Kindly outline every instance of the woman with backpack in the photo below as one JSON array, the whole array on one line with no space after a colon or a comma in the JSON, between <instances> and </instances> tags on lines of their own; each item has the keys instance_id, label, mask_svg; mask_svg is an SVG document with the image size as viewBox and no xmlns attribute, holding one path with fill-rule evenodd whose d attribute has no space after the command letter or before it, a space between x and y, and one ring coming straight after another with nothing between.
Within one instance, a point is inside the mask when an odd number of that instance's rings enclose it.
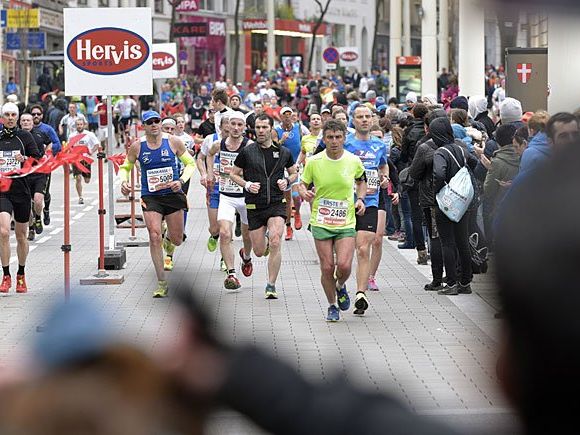
<instances>
[{"instance_id":1,"label":"woman with backpack","mask_svg":"<svg viewBox=\"0 0 580 435\"><path fill-rule=\"evenodd\" d=\"M469 245L468 224L468 216L465 214L459 218L457 223L450 219L441 208L441 204L438 200L439 206L434 213L441 243L443 255L443 261L447 278L447 286L437 293L443 295L456 295L460 293L467 294L471 293L470 283L472 279L471 256ZM437 148L433 157L433 188L436 195L447 185L462 168L466 167L472 170L477 166L477 159L466 150L461 141L455 142L452 126L447 118L437 118L429 125L429 133ZM457 253L459 257L461 275L458 280L457 271ZM471 188L473 195L473 186Z\"/></svg>"}]
</instances>

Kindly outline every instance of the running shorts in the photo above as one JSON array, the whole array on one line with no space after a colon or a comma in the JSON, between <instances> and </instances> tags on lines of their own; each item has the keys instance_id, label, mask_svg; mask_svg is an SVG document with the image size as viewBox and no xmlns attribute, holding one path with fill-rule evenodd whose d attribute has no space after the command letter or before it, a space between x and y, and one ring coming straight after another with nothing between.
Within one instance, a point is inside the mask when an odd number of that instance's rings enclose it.
<instances>
[{"instance_id":1,"label":"running shorts","mask_svg":"<svg viewBox=\"0 0 580 435\"><path fill-rule=\"evenodd\" d=\"M88 173L84 173L80 171L76 165L71 165L71 170L74 177L81 175L87 180L90 180L91 176L91 165L88 163L83 161L80 164L85 167L88 171Z\"/></svg>"},{"instance_id":2,"label":"running shorts","mask_svg":"<svg viewBox=\"0 0 580 435\"><path fill-rule=\"evenodd\" d=\"M339 240L350 237L356 237L356 232L354 228L349 228L329 229L315 226L311 226L311 230L314 240Z\"/></svg>"},{"instance_id":3,"label":"running shorts","mask_svg":"<svg viewBox=\"0 0 580 435\"><path fill-rule=\"evenodd\" d=\"M172 193L164 195L147 195L141 197L141 204L143 212L157 212L164 216L166 216L182 210L188 210L186 195L180 192L178 193Z\"/></svg>"},{"instance_id":4,"label":"running shorts","mask_svg":"<svg viewBox=\"0 0 580 435\"><path fill-rule=\"evenodd\" d=\"M33 174L28 176L27 180L32 196L36 193L40 193L44 195L47 189L47 176L43 174Z\"/></svg>"},{"instance_id":5,"label":"running shorts","mask_svg":"<svg viewBox=\"0 0 580 435\"><path fill-rule=\"evenodd\" d=\"M206 202L207 206L211 209L218 209L220 200L220 196L219 192L215 192L212 188L212 192L206 194Z\"/></svg>"},{"instance_id":6,"label":"running shorts","mask_svg":"<svg viewBox=\"0 0 580 435\"><path fill-rule=\"evenodd\" d=\"M267 227L268 219L276 217L280 217L286 220L287 216L286 203L281 203L275 204L266 208L256 209L247 208L247 214L249 229L251 231L256 230L262 227Z\"/></svg>"},{"instance_id":7,"label":"running shorts","mask_svg":"<svg viewBox=\"0 0 580 435\"><path fill-rule=\"evenodd\" d=\"M237 211L240 216L241 223L247 225L248 225L248 221L245 200L243 197L231 197L226 195L220 194L218 210L217 221L224 220L235 223L236 219L235 215Z\"/></svg>"},{"instance_id":8,"label":"running shorts","mask_svg":"<svg viewBox=\"0 0 580 435\"><path fill-rule=\"evenodd\" d=\"M375 233L377 231L378 211L378 207L367 207L363 216L356 215L356 231L367 231Z\"/></svg>"},{"instance_id":9,"label":"running shorts","mask_svg":"<svg viewBox=\"0 0 580 435\"><path fill-rule=\"evenodd\" d=\"M19 223L28 223L30 218L31 208L31 196L24 194L20 194L18 198L10 195L0 195L0 212L5 212L9 214L14 214L14 220Z\"/></svg>"}]
</instances>

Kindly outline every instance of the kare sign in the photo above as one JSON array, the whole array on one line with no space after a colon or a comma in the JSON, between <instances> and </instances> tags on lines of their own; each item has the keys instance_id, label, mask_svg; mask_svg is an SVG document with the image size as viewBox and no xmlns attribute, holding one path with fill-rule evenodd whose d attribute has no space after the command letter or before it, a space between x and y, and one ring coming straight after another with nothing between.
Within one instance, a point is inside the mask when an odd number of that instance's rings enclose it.
<instances>
[{"instance_id":1,"label":"kare sign","mask_svg":"<svg viewBox=\"0 0 580 435\"><path fill-rule=\"evenodd\" d=\"M65 95L152 95L152 59L151 8L123 8L122 14L118 8L66 8L64 12L65 82ZM131 16L131 20L127 20L126 16Z\"/></svg>"},{"instance_id":2,"label":"kare sign","mask_svg":"<svg viewBox=\"0 0 580 435\"><path fill-rule=\"evenodd\" d=\"M176 43L164 43L160 44L153 44L153 54L152 58L153 74L153 79L176 78L178 75L178 64Z\"/></svg>"}]
</instances>

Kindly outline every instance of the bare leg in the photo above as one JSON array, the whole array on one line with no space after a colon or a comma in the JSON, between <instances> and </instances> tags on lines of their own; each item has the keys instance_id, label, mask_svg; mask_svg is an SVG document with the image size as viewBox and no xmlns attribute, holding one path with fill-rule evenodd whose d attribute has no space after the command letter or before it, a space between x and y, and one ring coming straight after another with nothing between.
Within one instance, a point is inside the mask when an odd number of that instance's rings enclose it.
<instances>
[{"instance_id":1,"label":"bare leg","mask_svg":"<svg viewBox=\"0 0 580 435\"><path fill-rule=\"evenodd\" d=\"M378 210L378 220L377 222L378 228L372 243L372 247L370 259L370 276L375 276L377 272L380 262L382 258L383 244L383 238L385 234L386 215L386 211L382 210Z\"/></svg>"},{"instance_id":2,"label":"bare leg","mask_svg":"<svg viewBox=\"0 0 580 435\"><path fill-rule=\"evenodd\" d=\"M78 197L79 198L83 197L82 196L82 179L81 175L77 175L75 178L75 185Z\"/></svg>"},{"instance_id":3,"label":"bare leg","mask_svg":"<svg viewBox=\"0 0 580 435\"><path fill-rule=\"evenodd\" d=\"M15 234L17 241L17 250L18 264L24 266L26 262L29 250L29 246L27 238L28 230L28 222L23 223L15 222Z\"/></svg>"},{"instance_id":4,"label":"bare leg","mask_svg":"<svg viewBox=\"0 0 580 435\"><path fill-rule=\"evenodd\" d=\"M219 227L217 219L217 209L208 208L207 210L208 214L209 226L209 231L210 235L215 236L219 235Z\"/></svg>"},{"instance_id":5,"label":"bare leg","mask_svg":"<svg viewBox=\"0 0 580 435\"><path fill-rule=\"evenodd\" d=\"M167 235L169 240L176 246L182 245L183 240L184 222L183 214L184 215L183 210L181 210L165 216L165 220L167 224Z\"/></svg>"},{"instance_id":6,"label":"bare leg","mask_svg":"<svg viewBox=\"0 0 580 435\"><path fill-rule=\"evenodd\" d=\"M315 245L320 262L321 276L321 281L327 300L330 305L337 303L336 284L334 273L335 267L333 249L333 239L329 240L315 240Z\"/></svg>"},{"instance_id":7,"label":"bare leg","mask_svg":"<svg viewBox=\"0 0 580 435\"><path fill-rule=\"evenodd\" d=\"M44 204L44 194L38 192L34 194L34 211L39 217L42 213L43 208Z\"/></svg>"},{"instance_id":8,"label":"bare leg","mask_svg":"<svg viewBox=\"0 0 580 435\"><path fill-rule=\"evenodd\" d=\"M219 226L220 244L220 250L225 263L228 270L235 269L234 259L234 255L232 247L232 232L233 222L225 220L218 221Z\"/></svg>"},{"instance_id":9,"label":"bare leg","mask_svg":"<svg viewBox=\"0 0 580 435\"><path fill-rule=\"evenodd\" d=\"M355 237L348 237L336 241L334 245L334 250L336 253L336 287L342 287L351 275L352 265L355 247Z\"/></svg>"},{"instance_id":10,"label":"bare leg","mask_svg":"<svg viewBox=\"0 0 580 435\"><path fill-rule=\"evenodd\" d=\"M0 212L0 256L2 264L5 267L9 265L10 259L10 236L11 214L4 212Z\"/></svg>"},{"instance_id":11,"label":"bare leg","mask_svg":"<svg viewBox=\"0 0 580 435\"><path fill-rule=\"evenodd\" d=\"M143 212L143 215L149 235L149 242L150 253L157 277L158 281L165 281L165 272L163 266L163 254L162 245L161 224L163 216L159 213L151 211Z\"/></svg>"},{"instance_id":12,"label":"bare leg","mask_svg":"<svg viewBox=\"0 0 580 435\"><path fill-rule=\"evenodd\" d=\"M356 237L357 265L357 274L356 278L357 284L357 291L366 292L368 286L368 282L370 271L370 248L375 235L375 233L367 231L358 231Z\"/></svg>"},{"instance_id":13,"label":"bare leg","mask_svg":"<svg viewBox=\"0 0 580 435\"><path fill-rule=\"evenodd\" d=\"M281 242L284 230L284 219L280 217L269 218L268 223L269 238L270 254L268 260L268 283L273 285L276 283L281 264Z\"/></svg>"},{"instance_id":14,"label":"bare leg","mask_svg":"<svg viewBox=\"0 0 580 435\"><path fill-rule=\"evenodd\" d=\"M242 237L244 252L245 256L248 258L250 257L252 250L252 243L249 232L248 225L242 223L241 226L242 233Z\"/></svg>"}]
</instances>

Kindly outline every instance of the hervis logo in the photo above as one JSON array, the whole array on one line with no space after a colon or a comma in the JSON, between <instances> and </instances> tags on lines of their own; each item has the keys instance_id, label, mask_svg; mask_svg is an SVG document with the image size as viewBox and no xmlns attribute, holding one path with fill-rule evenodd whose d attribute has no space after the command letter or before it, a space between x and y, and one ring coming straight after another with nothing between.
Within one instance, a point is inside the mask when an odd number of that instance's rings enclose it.
<instances>
[{"instance_id":1,"label":"hervis logo","mask_svg":"<svg viewBox=\"0 0 580 435\"><path fill-rule=\"evenodd\" d=\"M344 61L354 61L358 59L358 53L357 53L353 51L345 51L340 55L340 59Z\"/></svg>"},{"instance_id":2,"label":"hervis logo","mask_svg":"<svg viewBox=\"0 0 580 435\"><path fill-rule=\"evenodd\" d=\"M147 60L150 50L149 46L143 38L134 32L125 29L110 27L103 27L86 31L74 37L68 45L66 52L68 58L76 67L91 74L106 75L115 75L127 73L138 68Z\"/></svg>"},{"instance_id":3,"label":"hervis logo","mask_svg":"<svg viewBox=\"0 0 580 435\"><path fill-rule=\"evenodd\" d=\"M171 68L175 63L175 58L172 54L164 52L154 52L152 58L153 70L163 70Z\"/></svg>"}]
</instances>

